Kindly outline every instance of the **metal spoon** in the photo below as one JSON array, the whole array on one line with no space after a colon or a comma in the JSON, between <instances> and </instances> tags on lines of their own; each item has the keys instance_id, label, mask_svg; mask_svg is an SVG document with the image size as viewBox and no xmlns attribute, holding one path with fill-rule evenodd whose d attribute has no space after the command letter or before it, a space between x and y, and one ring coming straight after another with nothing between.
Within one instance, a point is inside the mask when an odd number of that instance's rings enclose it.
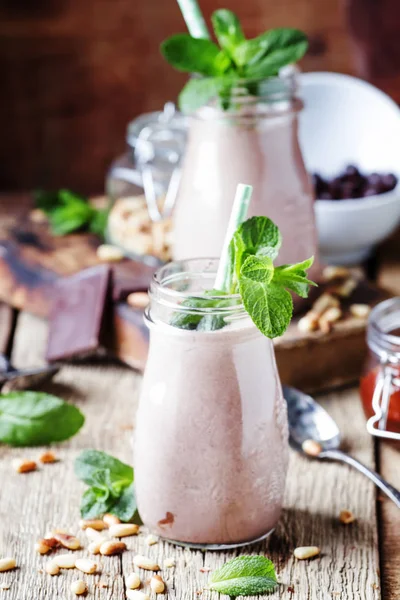
<instances>
[{"instance_id":1,"label":"metal spoon","mask_svg":"<svg viewBox=\"0 0 400 600\"><path fill-rule=\"evenodd\" d=\"M287 386L283 386L283 393L288 406L289 432L289 443L293 449L310 457L302 448L302 444L307 440L314 440L320 444L322 451L315 457L321 459L327 459L345 462L355 468L368 477L400 508L400 491L396 489L387 482L378 474L357 460L341 451L340 446L341 439L340 432L335 422L330 416L313 398L294 388Z\"/></svg>"}]
</instances>

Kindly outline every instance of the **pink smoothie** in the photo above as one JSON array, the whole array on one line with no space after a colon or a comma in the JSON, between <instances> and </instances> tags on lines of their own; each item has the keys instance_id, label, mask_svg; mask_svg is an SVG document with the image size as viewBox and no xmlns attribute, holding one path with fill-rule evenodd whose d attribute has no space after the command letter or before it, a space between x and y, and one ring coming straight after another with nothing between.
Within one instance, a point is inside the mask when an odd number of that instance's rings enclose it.
<instances>
[{"instance_id":1,"label":"pink smoothie","mask_svg":"<svg viewBox=\"0 0 400 600\"><path fill-rule=\"evenodd\" d=\"M281 264L297 262L317 254L317 242L314 215L312 186L304 165L297 137L297 113L301 105L296 108L295 104L288 110L256 113L257 106L249 116L240 118L236 116L231 119L217 109L205 106L191 121L179 195L173 217L174 239L173 251L174 259L215 256L220 254L236 188L239 183L251 184L254 188L248 216L265 215L272 219L280 228L284 242L279 257Z\"/></svg>"},{"instance_id":2,"label":"pink smoothie","mask_svg":"<svg viewBox=\"0 0 400 600\"><path fill-rule=\"evenodd\" d=\"M151 531L173 540L192 543L229 544L255 539L271 531L278 521L282 506L288 457L288 434L286 408L276 367L272 342L261 334L249 320L245 318L218 331L205 332L181 330L161 323L150 324L150 348L138 410L134 457L136 493L140 515Z\"/></svg>"}]
</instances>

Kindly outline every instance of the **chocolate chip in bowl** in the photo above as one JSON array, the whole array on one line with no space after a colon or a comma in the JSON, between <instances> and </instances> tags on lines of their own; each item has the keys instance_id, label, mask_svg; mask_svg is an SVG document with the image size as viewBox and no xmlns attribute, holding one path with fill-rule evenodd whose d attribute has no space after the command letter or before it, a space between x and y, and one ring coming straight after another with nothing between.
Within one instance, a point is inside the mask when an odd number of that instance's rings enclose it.
<instances>
[{"instance_id":1,"label":"chocolate chip in bowl","mask_svg":"<svg viewBox=\"0 0 400 600\"><path fill-rule=\"evenodd\" d=\"M383 194L387 192L391 192L396 187L398 180L397 176L392 173L381 173L373 172L369 174L363 172L356 166L351 164L346 166L343 172L332 178L325 178L316 172L312 175L315 197L322 200L342 200L362 198Z\"/></svg>"}]
</instances>

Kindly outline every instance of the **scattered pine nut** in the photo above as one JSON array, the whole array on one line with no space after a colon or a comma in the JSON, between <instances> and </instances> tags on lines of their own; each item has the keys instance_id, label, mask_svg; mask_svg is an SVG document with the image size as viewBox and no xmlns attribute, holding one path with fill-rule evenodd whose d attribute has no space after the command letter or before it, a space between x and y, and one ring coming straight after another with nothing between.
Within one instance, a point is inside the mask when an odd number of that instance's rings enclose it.
<instances>
[{"instance_id":1,"label":"scattered pine nut","mask_svg":"<svg viewBox=\"0 0 400 600\"><path fill-rule=\"evenodd\" d=\"M107 262L117 262L121 261L124 257L124 253L116 246L108 244L101 244L97 249L96 254L100 261Z\"/></svg>"},{"instance_id":2,"label":"scattered pine nut","mask_svg":"<svg viewBox=\"0 0 400 600\"><path fill-rule=\"evenodd\" d=\"M351 275L350 270L343 266L326 266L322 272L322 276L324 280L328 282L337 279L346 279Z\"/></svg>"},{"instance_id":3,"label":"scattered pine nut","mask_svg":"<svg viewBox=\"0 0 400 600\"><path fill-rule=\"evenodd\" d=\"M108 513L103 516L103 520L106 526L109 527L112 525L119 524L121 523L120 519L116 516L110 513Z\"/></svg>"},{"instance_id":4,"label":"scattered pine nut","mask_svg":"<svg viewBox=\"0 0 400 600\"><path fill-rule=\"evenodd\" d=\"M7 557L0 559L0 572L3 572L11 570L15 568L16 566L16 561L14 558L10 557Z\"/></svg>"},{"instance_id":5,"label":"scattered pine nut","mask_svg":"<svg viewBox=\"0 0 400 600\"><path fill-rule=\"evenodd\" d=\"M81 530L86 530L89 528L93 529L97 531L103 531L106 527L106 523L102 520L104 519L90 519L86 520L82 518L79 522L79 526Z\"/></svg>"},{"instance_id":6,"label":"scattered pine nut","mask_svg":"<svg viewBox=\"0 0 400 600\"><path fill-rule=\"evenodd\" d=\"M42 453L39 457L39 461L44 464L49 464L53 463L58 462L58 459L54 453L50 451L49 451Z\"/></svg>"},{"instance_id":7,"label":"scattered pine nut","mask_svg":"<svg viewBox=\"0 0 400 600\"><path fill-rule=\"evenodd\" d=\"M112 537L118 537L118 538L135 535L139 532L139 526L135 524L127 523L121 523L119 524L111 525L109 528L109 532Z\"/></svg>"},{"instance_id":8,"label":"scattered pine nut","mask_svg":"<svg viewBox=\"0 0 400 600\"><path fill-rule=\"evenodd\" d=\"M311 439L306 439L302 444L302 449L307 455L312 456L318 456L322 451L323 450L321 445L316 441Z\"/></svg>"},{"instance_id":9,"label":"scattered pine nut","mask_svg":"<svg viewBox=\"0 0 400 600\"><path fill-rule=\"evenodd\" d=\"M154 534L150 534L146 537L146 541L147 545L151 546L157 544L159 540L158 536L152 535Z\"/></svg>"},{"instance_id":10,"label":"scattered pine nut","mask_svg":"<svg viewBox=\"0 0 400 600\"><path fill-rule=\"evenodd\" d=\"M165 584L162 578L158 575L153 575L150 581L150 587L152 591L156 594L160 594L164 592L165 590Z\"/></svg>"},{"instance_id":11,"label":"scattered pine nut","mask_svg":"<svg viewBox=\"0 0 400 600\"><path fill-rule=\"evenodd\" d=\"M62 546L67 549L72 550L76 550L80 549L81 545L79 539L76 537L72 535L63 533L54 533L54 538L59 541Z\"/></svg>"},{"instance_id":12,"label":"scattered pine nut","mask_svg":"<svg viewBox=\"0 0 400 600\"><path fill-rule=\"evenodd\" d=\"M299 547L295 549L293 555L294 553L295 558L302 560L312 558L320 554L320 550L318 547L314 546L310 546L306 547Z\"/></svg>"},{"instance_id":13,"label":"scattered pine nut","mask_svg":"<svg viewBox=\"0 0 400 600\"><path fill-rule=\"evenodd\" d=\"M318 319L315 314L311 311L308 313L298 321L297 326L300 331L304 332L308 332L315 331L318 327Z\"/></svg>"},{"instance_id":14,"label":"scattered pine nut","mask_svg":"<svg viewBox=\"0 0 400 600\"><path fill-rule=\"evenodd\" d=\"M34 471L37 469L37 464L35 461L27 459L17 459L13 461L13 466L17 473L26 473Z\"/></svg>"},{"instance_id":15,"label":"scattered pine nut","mask_svg":"<svg viewBox=\"0 0 400 600\"><path fill-rule=\"evenodd\" d=\"M149 303L149 297L147 293L145 292L133 292L128 295L126 302L133 308L139 309L143 309L147 307Z\"/></svg>"},{"instance_id":16,"label":"scattered pine nut","mask_svg":"<svg viewBox=\"0 0 400 600\"><path fill-rule=\"evenodd\" d=\"M324 333L328 333L331 331L333 323L339 320L342 315L342 310L338 307L331 307L326 310L320 317L318 323L320 330Z\"/></svg>"},{"instance_id":17,"label":"scattered pine nut","mask_svg":"<svg viewBox=\"0 0 400 600\"><path fill-rule=\"evenodd\" d=\"M174 558L172 557L168 557L170 558L166 558L164 562L164 568L172 568L176 566L176 562Z\"/></svg>"},{"instance_id":18,"label":"scattered pine nut","mask_svg":"<svg viewBox=\"0 0 400 600\"><path fill-rule=\"evenodd\" d=\"M59 574L60 572L60 568L55 561L51 560L47 562L45 566L45 570L49 575L54 576Z\"/></svg>"},{"instance_id":19,"label":"scattered pine nut","mask_svg":"<svg viewBox=\"0 0 400 600\"><path fill-rule=\"evenodd\" d=\"M339 307L340 303L338 299L331 294L327 293L323 293L315 302L312 307L312 312L315 314L316 318L320 317L328 308L335 307Z\"/></svg>"},{"instance_id":20,"label":"scattered pine nut","mask_svg":"<svg viewBox=\"0 0 400 600\"><path fill-rule=\"evenodd\" d=\"M86 558L80 558L76 560L75 566L76 568L84 573L88 574L92 574L96 572L98 567L96 563L90 559Z\"/></svg>"},{"instance_id":21,"label":"scattered pine nut","mask_svg":"<svg viewBox=\"0 0 400 600\"><path fill-rule=\"evenodd\" d=\"M355 280L355 279L351 277L347 279L341 285L334 290L337 295L343 298L346 298L350 296L356 288L358 284L357 280Z\"/></svg>"},{"instance_id":22,"label":"scattered pine nut","mask_svg":"<svg viewBox=\"0 0 400 600\"><path fill-rule=\"evenodd\" d=\"M7 583L4 582L0 584L0 589L3 591L8 591L11 587L11 585Z\"/></svg>"},{"instance_id":23,"label":"scattered pine nut","mask_svg":"<svg viewBox=\"0 0 400 600\"><path fill-rule=\"evenodd\" d=\"M93 527L87 527L89 528L85 529L85 533L89 541L97 541L102 540L100 541L105 541L105 539L103 535L98 531L92 528Z\"/></svg>"},{"instance_id":24,"label":"scattered pine nut","mask_svg":"<svg viewBox=\"0 0 400 600\"><path fill-rule=\"evenodd\" d=\"M102 538L101 540L95 541L90 542L90 543L88 546L88 551L92 554L96 555L100 554L100 548L104 540Z\"/></svg>"},{"instance_id":25,"label":"scattered pine nut","mask_svg":"<svg viewBox=\"0 0 400 600\"><path fill-rule=\"evenodd\" d=\"M126 578L126 587L129 589L136 589L140 587L141 583L140 576L136 573L130 573Z\"/></svg>"},{"instance_id":26,"label":"scattered pine nut","mask_svg":"<svg viewBox=\"0 0 400 600\"><path fill-rule=\"evenodd\" d=\"M60 555L55 555L53 561L62 569L70 569L75 568L76 559L74 555L72 554L58 554Z\"/></svg>"},{"instance_id":27,"label":"scattered pine nut","mask_svg":"<svg viewBox=\"0 0 400 600\"><path fill-rule=\"evenodd\" d=\"M73 582L72 581L70 588L72 592L76 595L81 595L85 594L88 590L86 583L82 580L77 580Z\"/></svg>"},{"instance_id":28,"label":"scattered pine nut","mask_svg":"<svg viewBox=\"0 0 400 600\"><path fill-rule=\"evenodd\" d=\"M356 518L350 510L342 510L340 513L339 518L340 522L345 525L353 523L356 519Z\"/></svg>"},{"instance_id":29,"label":"scattered pine nut","mask_svg":"<svg viewBox=\"0 0 400 600\"><path fill-rule=\"evenodd\" d=\"M350 307L350 313L355 317L363 319L366 319L369 315L371 311L371 307L367 304L352 304Z\"/></svg>"},{"instance_id":30,"label":"scattered pine nut","mask_svg":"<svg viewBox=\"0 0 400 600\"><path fill-rule=\"evenodd\" d=\"M114 554L119 554L126 550L127 546L124 542L118 542L111 540L110 541L106 541L101 544L100 549L100 554L107 556L116 555Z\"/></svg>"},{"instance_id":31,"label":"scattered pine nut","mask_svg":"<svg viewBox=\"0 0 400 600\"><path fill-rule=\"evenodd\" d=\"M40 539L35 545L35 551L42 555L46 554L56 547L59 546L59 542L53 538L50 538L46 539Z\"/></svg>"},{"instance_id":32,"label":"scattered pine nut","mask_svg":"<svg viewBox=\"0 0 400 600\"><path fill-rule=\"evenodd\" d=\"M133 560L133 564L136 566L145 570L153 571L157 571L161 569L160 568L156 562L155 562L151 559L147 557L139 555L136 555Z\"/></svg>"},{"instance_id":33,"label":"scattered pine nut","mask_svg":"<svg viewBox=\"0 0 400 600\"><path fill-rule=\"evenodd\" d=\"M29 215L29 219L34 223L38 224L42 224L48 222L48 219L46 214L43 210L39 208L35 208L30 211Z\"/></svg>"},{"instance_id":34,"label":"scattered pine nut","mask_svg":"<svg viewBox=\"0 0 400 600\"><path fill-rule=\"evenodd\" d=\"M149 600L149 596L145 593L137 590L133 590L129 589L126 592L126 596L128 600Z\"/></svg>"}]
</instances>

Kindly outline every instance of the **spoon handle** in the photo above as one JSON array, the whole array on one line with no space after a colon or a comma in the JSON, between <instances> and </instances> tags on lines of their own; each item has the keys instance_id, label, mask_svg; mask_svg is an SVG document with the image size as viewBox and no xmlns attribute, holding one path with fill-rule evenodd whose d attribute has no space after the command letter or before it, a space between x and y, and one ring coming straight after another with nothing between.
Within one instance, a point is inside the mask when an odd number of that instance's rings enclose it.
<instances>
[{"instance_id":1,"label":"spoon handle","mask_svg":"<svg viewBox=\"0 0 400 600\"><path fill-rule=\"evenodd\" d=\"M321 458L326 458L344 462L352 466L372 480L375 484L378 487L395 503L398 508L400 508L400 491L392 486L380 476L380 475L352 457L338 450L325 450L318 456Z\"/></svg>"}]
</instances>

